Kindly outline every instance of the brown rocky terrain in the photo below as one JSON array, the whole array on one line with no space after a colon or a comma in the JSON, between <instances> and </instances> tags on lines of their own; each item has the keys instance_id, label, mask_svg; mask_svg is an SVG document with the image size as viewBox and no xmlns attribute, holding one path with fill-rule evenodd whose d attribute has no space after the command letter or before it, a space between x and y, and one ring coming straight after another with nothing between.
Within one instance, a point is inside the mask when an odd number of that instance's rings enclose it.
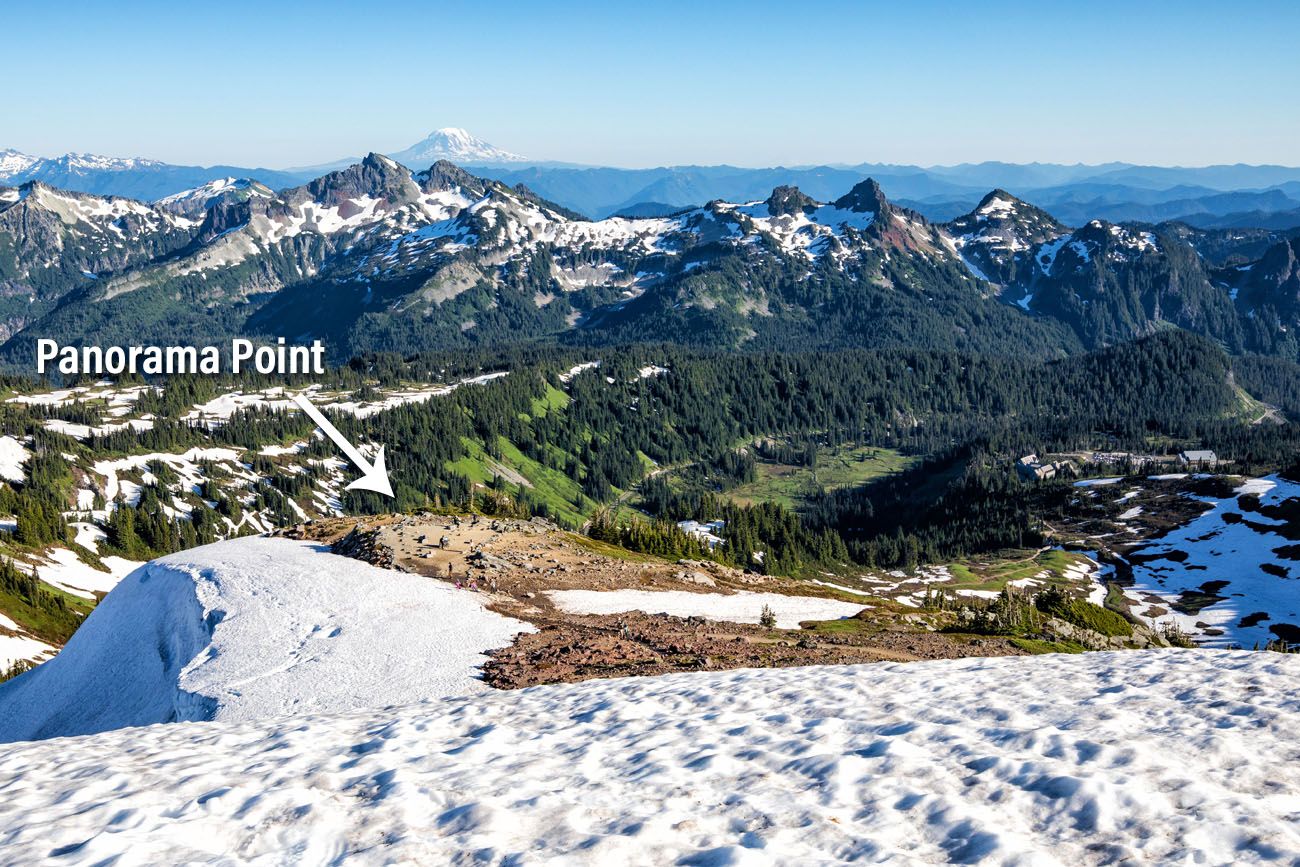
<instances>
[{"instance_id":1,"label":"brown rocky terrain","mask_svg":"<svg viewBox=\"0 0 1300 867\"><path fill-rule=\"evenodd\" d=\"M538 631L519 635L511 646L494 652L483 673L490 684L504 688L609 677L745 667L770 667L1023 654L1009 639L946 634L932 631L941 614L915 612L881 599L866 600L816 584L749 573L712 562L666 560L640 555L564 531L545 521L423 514L314 521L294 528L287 535L330 543L334 551L388 568L420 574L481 594L488 609L532 623ZM758 625L635 612L612 615L579 615L556 608L546 592L556 590L617 590L621 589L668 590L715 594L749 591L825 597L871 604L851 619L803 623L799 629L766 628Z\"/></svg>"}]
</instances>

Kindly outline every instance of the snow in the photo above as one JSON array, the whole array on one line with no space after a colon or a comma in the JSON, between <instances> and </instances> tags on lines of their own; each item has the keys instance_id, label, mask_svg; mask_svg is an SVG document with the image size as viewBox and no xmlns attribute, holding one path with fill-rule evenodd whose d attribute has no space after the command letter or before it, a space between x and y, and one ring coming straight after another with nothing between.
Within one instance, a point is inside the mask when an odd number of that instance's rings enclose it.
<instances>
[{"instance_id":1,"label":"snow","mask_svg":"<svg viewBox=\"0 0 1300 867\"><path fill-rule=\"evenodd\" d=\"M819 579L812 579L812 583L850 594L869 597L877 596L877 594L860 589L850 587L840 584Z\"/></svg>"},{"instance_id":2,"label":"snow","mask_svg":"<svg viewBox=\"0 0 1300 867\"><path fill-rule=\"evenodd\" d=\"M78 440L88 440L92 435L101 436L118 430L131 429L137 431L142 431L152 429L154 425L153 419L132 419L122 423L112 423L95 426L91 426L81 423L74 423L56 419L48 419L43 423L46 429L67 435Z\"/></svg>"},{"instance_id":3,"label":"snow","mask_svg":"<svg viewBox=\"0 0 1300 867\"><path fill-rule=\"evenodd\" d=\"M198 187L182 191L157 200L155 204L160 206L181 205L196 202L203 205L217 196L227 192L248 190L251 196L262 198L271 197L269 191L259 186L256 182L249 179L227 177L210 181Z\"/></svg>"},{"instance_id":4,"label":"snow","mask_svg":"<svg viewBox=\"0 0 1300 867\"><path fill-rule=\"evenodd\" d=\"M1140 516L1143 512L1143 508L1140 506L1134 506L1122 513L1118 517L1119 520L1130 520Z\"/></svg>"},{"instance_id":5,"label":"snow","mask_svg":"<svg viewBox=\"0 0 1300 867\"><path fill-rule=\"evenodd\" d=\"M210 461L225 464L225 468L235 476L253 479L258 478L240 462L241 453L238 449L216 447L212 448L195 447L181 454L163 453L149 453L118 459L97 461L93 466L93 471L105 478L104 495L106 501L113 502L120 492L131 505L138 503L140 486L132 482L118 479L119 473L145 469L152 461L160 461L172 467L177 473L185 490L198 491L205 477L197 462Z\"/></svg>"},{"instance_id":6,"label":"snow","mask_svg":"<svg viewBox=\"0 0 1300 867\"><path fill-rule=\"evenodd\" d=\"M700 864L961 863L1043 865L1279 863L1300 849L1300 768L1293 760L1300 701L1294 690L1300 659L1279 655L1170 650L683 674L542 687L397 708L254 725L185 724L0 748L0 816L6 861L94 863L432 864Z\"/></svg>"},{"instance_id":7,"label":"snow","mask_svg":"<svg viewBox=\"0 0 1300 867\"><path fill-rule=\"evenodd\" d=\"M1150 606L1141 607L1135 612L1150 622L1163 623L1172 620L1202 645L1220 647L1264 645L1278 637L1269 627L1287 624L1300 629L1300 597L1295 588L1295 579L1300 576L1300 562L1285 555L1287 546L1296 546L1295 531L1283 521L1254 510L1237 500L1237 496L1258 496L1261 509L1267 510L1300 497L1300 484L1272 476L1243 483L1234 496L1222 499L1200 497L1212 507L1195 520L1174 529L1131 553L1144 556L1132 562L1133 585L1126 588L1130 595L1154 595L1164 600L1169 613L1157 616L1148 613ZM1171 610L1184 591L1197 591L1209 581L1226 582L1216 593L1223 598L1190 615ZM1266 613L1267 618L1245 627L1243 618L1255 613ZM1265 565L1290 572L1287 578L1263 570ZM1186 559L1144 559L1165 554L1186 555Z\"/></svg>"},{"instance_id":8,"label":"snow","mask_svg":"<svg viewBox=\"0 0 1300 867\"><path fill-rule=\"evenodd\" d=\"M848 232L861 233L873 223L876 215L870 212L836 208L832 205L820 205L808 212L802 211L792 214L771 215L766 202L753 202L738 206L720 202L719 207L745 216L758 231L768 234L789 254L801 254L811 260L826 250L826 242L832 239L844 239Z\"/></svg>"},{"instance_id":9,"label":"snow","mask_svg":"<svg viewBox=\"0 0 1300 867\"><path fill-rule=\"evenodd\" d=\"M325 394L319 385L309 386L296 392L277 386L254 392L229 391L202 404L195 405L182 419L191 422L201 421L210 427L218 426L237 412L255 408L277 411L297 410L292 398L294 393L308 395L322 410L335 410L363 418L403 405L425 402L435 397L445 396L465 385L482 385L508 375L509 371L493 371L450 383L415 388L382 390L377 401L340 400L338 395Z\"/></svg>"},{"instance_id":10,"label":"snow","mask_svg":"<svg viewBox=\"0 0 1300 867\"><path fill-rule=\"evenodd\" d=\"M30 454L16 438L7 435L0 438L0 478L12 482L22 482L26 477L22 466L30 458Z\"/></svg>"},{"instance_id":11,"label":"snow","mask_svg":"<svg viewBox=\"0 0 1300 867\"><path fill-rule=\"evenodd\" d=\"M515 634L532 627L485 610L478 596L420 576L385 570L296 541L250 537L218 543L165 557L132 572L99 604L57 657L22 678L0 685L0 742L80 734L179 720L247 721L277 716L379 707L486 690L476 674L484 650L509 644Z\"/></svg>"},{"instance_id":12,"label":"snow","mask_svg":"<svg viewBox=\"0 0 1300 867\"><path fill-rule=\"evenodd\" d=\"M42 159L11 149L0 150L0 177L8 179L19 174ZM17 190L12 191L16 196Z\"/></svg>"},{"instance_id":13,"label":"snow","mask_svg":"<svg viewBox=\"0 0 1300 867\"><path fill-rule=\"evenodd\" d=\"M1074 487L1091 487L1112 485L1123 481L1123 477L1111 477L1109 478L1101 478L1081 480L1074 483Z\"/></svg>"},{"instance_id":14,"label":"snow","mask_svg":"<svg viewBox=\"0 0 1300 867\"><path fill-rule=\"evenodd\" d=\"M1081 552L1083 560L1075 560L1067 564L1062 576L1074 586L1087 585L1089 590L1086 600L1102 607L1108 594L1108 580L1114 575L1114 567L1108 564L1104 565L1100 562L1096 551Z\"/></svg>"},{"instance_id":15,"label":"snow","mask_svg":"<svg viewBox=\"0 0 1300 867\"><path fill-rule=\"evenodd\" d=\"M75 534L74 540L75 544L82 546L94 553L98 553L98 542L106 537L106 533L94 524L83 522L71 522L70 526L74 528ZM79 491L79 500L81 495L87 491Z\"/></svg>"},{"instance_id":16,"label":"snow","mask_svg":"<svg viewBox=\"0 0 1300 867\"><path fill-rule=\"evenodd\" d=\"M319 404L322 409L333 409L353 415L359 418L366 418L385 410L412 403L424 403L435 397L446 396L464 385L482 385L508 375L508 371L497 371L464 379L454 383L407 390L398 390L385 393L380 401L360 403L352 401Z\"/></svg>"},{"instance_id":17,"label":"snow","mask_svg":"<svg viewBox=\"0 0 1300 867\"><path fill-rule=\"evenodd\" d=\"M594 369L600 367L600 361L585 362L575 365L565 372L559 375L559 379L565 384L569 383L572 379L584 371Z\"/></svg>"},{"instance_id":18,"label":"snow","mask_svg":"<svg viewBox=\"0 0 1300 867\"><path fill-rule=\"evenodd\" d=\"M308 443L304 441L299 441L287 446L273 445L275 444L263 446L260 450L259 453L265 456L275 457L301 453L306 450Z\"/></svg>"},{"instance_id":19,"label":"snow","mask_svg":"<svg viewBox=\"0 0 1300 867\"><path fill-rule=\"evenodd\" d=\"M680 617L699 616L710 620L740 623L757 624L764 606L770 607L776 615L778 629L798 629L800 621L841 619L851 617L864 609L863 605L816 597L800 597L771 593L740 592L729 595L680 591L617 590L609 591L578 590L557 590L546 592L554 604L565 612L583 614L608 614L639 611L651 614L663 613Z\"/></svg>"},{"instance_id":20,"label":"snow","mask_svg":"<svg viewBox=\"0 0 1300 867\"><path fill-rule=\"evenodd\" d=\"M1066 235L1042 244L1037 251L1035 258L1044 274L1050 276L1057 256L1064 245L1069 241L1071 236Z\"/></svg>"},{"instance_id":21,"label":"snow","mask_svg":"<svg viewBox=\"0 0 1300 867\"><path fill-rule=\"evenodd\" d=\"M649 364L638 369L637 379L645 379L660 376L669 372L668 368L653 364Z\"/></svg>"},{"instance_id":22,"label":"snow","mask_svg":"<svg viewBox=\"0 0 1300 867\"><path fill-rule=\"evenodd\" d=\"M98 594L108 593L126 576L140 566L140 562L113 556L102 557L101 562L109 569L106 573L81 561L75 552L66 548L55 548L44 554L44 562L35 563L36 571L42 581L76 596L94 600ZM93 551L97 549L96 542L105 536L104 532L84 529L92 525L77 525L77 543ZM20 561L14 564L21 569L29 565Z\"/></svg>"},{"instance_id":23,"label":"snow","mask_svg":"<svg viewBox=\"0 0 1300 867\"><path fill-rule=\"evenodd\" d=\"M957 254L962 263L970 272L973 276L982 281L987 282L995 282L990 279L985 272L980 269L977 265L962 253L958 252Z\"/></svg>"},{"instance_id":24,"label":"snow","mask_svg":"<svg viewBox=\"0 0 1300 867\"><path fill-rule=\"evenodd\" d=\"M217 420L227 420L237 412L247 409L260 408L277 411L291 410L295 405L282 387L273 387L262 392L246 393L238 391L227 392L202 404L197 404L181 419L190 422L202 420L211 425ZM314 391L309 388L307 392Z\"/></svg>"},{"instance_id":25,"label":"snow","mask_svg":"<svg viewBox=\"0 0 1300 867\"><path fill-rule=\"evenodd\" d=\"M1271 478L1256 478L1247 480L1242 484L1233 490L1237 496L1248 495L1263 495L1268 493L1276 487L1277 483L1275 479Z\"/></svg>"},{"instance_id":26,"label":"snow","mask_svg":"<svg viewBox=\"0 0 1300 867\"><path fill-rule=\"evenodd\" d=\"M404 150L390 155L395 159L409 166L423 168L443 159L462 165L510 163L524 161L524 157L495 147L472 135L464 129L455 127L446 127L434 131L421 141Z\"/></svg>"},{"instance_id":27,"label":"snow","mask_svg":"<svg viewBox=\"0 0 1300 867\"><path fill-rule=\"evenodd\" d=\"M11 634L6 630L14 630L17 624L0 614L0 672L5 671L17 661L42 661L53 656L58 652L56 647L27 634Z\"/></svg>"}]
</instances>

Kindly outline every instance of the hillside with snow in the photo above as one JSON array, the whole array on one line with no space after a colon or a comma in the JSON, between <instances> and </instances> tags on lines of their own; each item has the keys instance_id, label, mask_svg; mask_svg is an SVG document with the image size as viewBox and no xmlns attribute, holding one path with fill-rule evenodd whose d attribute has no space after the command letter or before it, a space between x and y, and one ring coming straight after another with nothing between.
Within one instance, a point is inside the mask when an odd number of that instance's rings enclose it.
<instances>
[{"instance_id":1,"label":"hillside with snow","mask_svg":"<svg viewBox=\"0 0 1300 867\"><path fill-rule=\"evenodd\" d=\"M123 727L192 720L246 721L291 714L349 711L470 693L485 687L476 679L482 651L507 644L529 625L486 611L478 598L426 578L385 570L325 552L317 546L282 539L244 538L193 549L148 563L127 576L91 614L58 656L0 687L0 742L85 734Z\"/></svg>"},{"instance_id":2,"label":"hillside with snow","mask_svg":"<svg viewBox=\"0 0 1300 867\"><path fill-rule=\"evenodd\" d=\"M1199 498L1209 506L1201 516L1138 547L1127 555L1131 583L1128 590L1145 601L1133 613L1151 619L1170 618L1200 643L1214 647L1262 647L1273 641L1300 642L1300 595L1295 588L1300 532L1294 517L1300 513L1300 484L1275 475L1246 481L1227 496Z\"/></svg>"},{"instance_id":3,"label":"hillside with snow","mask_svg":"<svg viewBox=\"0 0 1300 867\"><path fill-rule=\"evenodd\" d=\"M1300 773L1294 760L1299 659L1267 653L1165 651L693 674L583 683L456 698L392 709L252 724L185 724L0 748L0 846L10 863L174 863L232 859L269 864L506 863L805 864L845 862L1053 865L1289 863L1300 850Z\"/></svg>"}]
</instances>

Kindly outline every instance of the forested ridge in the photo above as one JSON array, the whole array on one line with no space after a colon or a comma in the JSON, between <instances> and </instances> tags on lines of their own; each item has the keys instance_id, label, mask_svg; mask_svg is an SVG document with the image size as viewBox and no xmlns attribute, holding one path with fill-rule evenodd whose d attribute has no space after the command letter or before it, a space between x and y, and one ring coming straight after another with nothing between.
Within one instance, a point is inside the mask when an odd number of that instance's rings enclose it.
<instances>
[{"instance_id":1,"label":"forested ridge","mask_svg":"<svg viewBox=\"0 0 1300 867\"><path fill-rule=\"evenodd\" d=\"M813 353L704 353L663 346L603 353L600 367L569 379L562 408L542 414L534 412L539 390L559 387L558 374L573 358L524 365L492 387L457 394L453 400L400 408L364 424L345 420L352 431L384 442L429 442L430 449L391 455L400 508L463 502L473 486L446 467L464 454L464 442L507 443L579 484L588 510L640 485L636 502L661 519L726 520L728 545L719 555L748 566L753 550L767 551L766 569L785 572L811 562L851 559L867 565L901 565L1038 542L1034 499L1046 496L1014 480L1010 461L1020 453L1093 448L1145 452L1153 448L1208 447L1255 470L1289 463L1298 443L1292 425L1249 426L1236 413L1235 381L1267 382L1257 370L1233 376L1228 357L1210 341L1183 332L1169 332L1102 352L1049 363L907 350ZM743 508L706 495L671 492L662 476L644 480L649 466L710 465L716 482L739 471L725 460L758 435L864 442L930 458L910 474L883 484L826 494L799 516L778 508ZM620 537L610 516L601 516L603 537L652 551L688 554L695 549L671 528L627 528ZM548 507L526 488L502 487L533 512L548 514ZM363 493L348 500L360 512L388 508L380 498ZM665 369L662 374L643 375L649 364Z\"/></svg>"},{"instance_id":2,"label":"forested ridge","mask_svg":"<svg viewBox=\"0 0 1300 867\"><path fill-rule=\"evenodd\" d=\"M469 509L543 515L573 527L590 520L593 534L654 553L723 558L742 566L787 574L809 564L911 565L1039 542L1039 515L1051 505L1051 485L1026 486L1014 478L1011 461L1023 453L1096 449L1149 453L1203 446L1251 471L1290 465L1298 449L1295 425L1249 425L1241 408L1241 390L1293 401L1293 370L1275 359L1230 359L1213 341L1184 332L1171 331L1102 351L1051 361L914 349L848 350L827 353L721 352L662 345L594 349L521 346L505 352L365 355L315 381L365 399L384 387L508 370L505 376L428 401L397 406L366 418L336 413L335 424L352 440L386 445L396 500L359 490L343 494L344 510L361 513L423 509ZM212 465L199 502L186 518L169 514L157 485L168 482L169 467L156 462L136 505L119 502L106 523L105 551L139 559L212 540L247 510L264 511L280 525L301 520L290 501L307 494L326 471L312 465L293 473L257 451L266 444L306 441L307 457L333 457L333 445L311 437L313 425L299 413L251 407L213 426L185 412L234 386L247 390L285 384L284 379L176 377L140 397L139 409L155 416L151 429L93 434L82 442L42 427L44 418L77 418L78 408L0 404L5 433L33 438L29 483L0 488L0 506L19 516L14 542L34 546L67 539L63 517L72 484L64 454L121 455L223 445L243 452L257 480L241 500L222 492L222 468ZM806 451L846 442L865 443L911 456L917 462L901 475L809 496L796 510L773 504L742 506L716 495L743 480L755 449ZM666 521L725 520L725 546L710 553ZM499 467L525 465L552 485L523 484ZM615 504L636 506L646 517L634 519L625 509L602 510ZM695 475L691 485L677 481L686 467Z\"/></svg>"}]
</instances>

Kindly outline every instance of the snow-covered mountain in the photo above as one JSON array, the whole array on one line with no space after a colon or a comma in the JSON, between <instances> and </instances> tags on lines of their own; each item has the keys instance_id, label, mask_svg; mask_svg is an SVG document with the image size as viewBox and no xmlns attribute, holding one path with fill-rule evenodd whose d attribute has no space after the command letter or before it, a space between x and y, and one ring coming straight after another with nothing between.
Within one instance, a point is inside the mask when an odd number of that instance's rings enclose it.
<instances>
[{"instance_id":1,"label":"snow-covered mountain","mask_svg":"<svg viewBox=\"0 0 1300 867\"><path fill-rule=\"evenodd\" d=\"M424 139L401 151L389 154L394 159L414 169L423 169L442 159L459 165L476 166L498 165L525 162L525 157L500 149L472 135L464 129L452 127L437 129Z\"/></svg>"},{"instance_id":2,"label":"snow-covered mountain","mask_svg":"<svg viewBox=\"0 0 1300 867\"><path fill-rule=\"evenodd\" d=\"M0 150L0 183L7 182L18 176L39 160L39 158L11 149Z\"/></svg>"},{"instance_id":3,"label":"snow-covered mountain","mask_svg":"<svg viewBox=\"0 0 1300 867\"><path fill-rule=\"evenodd\" d=\"M274 197L274 191L253 179L227 177L214 180L195 188L179 192L155 201L155 206L174 213L200 216L204 212L220 202L232 202L245 200L250 197L269 198Z\"/></svg>"},{"instance_id":4,"label":"snow-covered mountain","mask_svg":"<svg viewBox=\"0 0 1300 867\"><path fill-rule=\"evenodd\" d=\"M1234 351L1281 352L1300 323L1300 307L1253 291L1231 294L1244 271L1219 275L1233 244L1257 257L1272 241L1255 233L1233 242L1221 233L1205 243L1215 260L1204 259L1198 245L1211 234L1176 225L1151 226L1094 221L1072 230L1002 189L988 194L972 212L944 225L890 201L872 178L825 202L792 186L777 186L765 199L712 202L665 216L590 220L531 192L472 174L444 160L415 173L391 158L372 154L356 164L276 193L254 181L222 178L153 204L67 193L39 184L0 192L0 248L15 260L0 265L14 283L0 303L4 333L65 332L100 340L128 306L135 336L192 319L194 329L230 328L212 311L247 303L238 327L254 334L314 335L331 342L339 356L362 349L409 351L551 335L577 328L602 331L606 339L669 339L753 347L911 345L919 332L957 351L1051 354L1121 341L1173 325L1212 336ZM4 352L13 358L25 351L22 334ZM60 304L72 290L80 292L75 303Z\"/></svg>"},{"instance_id":5,"label":"snow-covered mountain","mask_svg":"<svg viewBox=\"0 0 1300 867\"><path fill-rule=\"evenodd\" d=\"M145 158L122 158L89 154L70 153L55 157L38 157L11 150L0 151L0 186L17 186L34 181L70 191L150 201L169 196L225 178L253 178L274 189L300 183L310 177L300 173L260 168L217 165L209 167L176 165Z\"/></svg>"},{"instance_id":6,"label":"snow-covered mountain","mask_svg":"<svg viewBox=\"0 0 1300 867\"><path fill-rule=\"evenodd\" d=\"M250 721L293 714L335 712L408 703L486 689L475 677L484 650L504 645L530 625L487 611L476 596L419 576L380 569L298 541L249 537L193 549L148 563L118 583L57 656L17 679L0 684L0 742L50 738L168 722L200 720Z\"/></svg>"},{"instance_id":7,"label":"snow-covered mountain","mask_svg":"<svg viewBox=\"0 0 1300 867\"><path fill-rule=\"evenodd\" d=\"M945 227L969 267L985 279L998 284L1005 284L1015 279L1021 253L1037 245L1054 240L1069 230L1044 211L998 188L985 196L972 212L950 222Z\"/></svg>"},{"instance_id":8,"label":"snow-covered mountain","mask_svg":"<svg viewBox=\"0 0 1300 867\"><path fill-rule=\"evenodd\" d=\"M875 864L1277 864L1300 850L1294 732L1300 724L1300 657L1266 653L1173 650L697 673L567 684L309 718L175 725L0 747L0 815L6 862L63 864L244 862L305 865L402 863ZM381 680L391 659L375 656L352 677ZM304 656L348 635L313 637L302 646Z\"/></svg>"}]
</instances>

